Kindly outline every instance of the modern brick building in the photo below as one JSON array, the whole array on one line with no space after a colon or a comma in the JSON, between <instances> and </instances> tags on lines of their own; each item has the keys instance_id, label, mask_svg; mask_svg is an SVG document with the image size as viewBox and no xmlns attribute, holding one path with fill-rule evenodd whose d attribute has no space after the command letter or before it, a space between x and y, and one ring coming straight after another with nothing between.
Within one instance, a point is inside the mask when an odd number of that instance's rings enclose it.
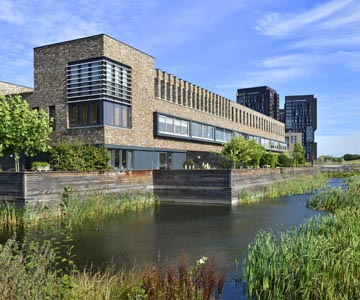
<instances>
[{"instance_id":1,"label":"modern brick building","mask_svg":"<svg viewBox=\"0 0 360 300\"><path fill-rule=\"evenodd\" d=\"M223 144L234 135L242 135L255 140L269 150L278 152L287 150L285 139L285 127L283 123L165 72L154 67L155 59L151 56L104 34L34 48L34 93L25 97L32 107L46 109L55 120L54 142L61 139L81 139L92 143L105 145L112 154L112 164L114 168L125 169L152 169L163 168L182 169L187 156L196 153L220 152Z\"/></svg>"},{"instance_id":2,"label":"modern brick building","mask_svg":"<svg viewBox=\"0 0 360 300\"><path fill-rule=\"evenodd\" d=\"M260 87L243 88L237 90L236 99L237 103L238 103L268 116L274 119L279 120L279 94L273 89L267 86L258 86Z\"/></svg>"},{"instance_id":3,"label":"modern brick building","mask_svg":"<svg viewBox=\"0 0 360 300\"><path fill-rule=\"evenodd\" d=\"M285 128L287 133L295 133L297 132L302 133L302 146L304 147L306 158L306 160L311 161L315 160L317 157L317 144L315 141L315 132L317 128L317 98L314 97L314 95L297 95L295 96L285 96Z\"/></svg>"}]
</instances>

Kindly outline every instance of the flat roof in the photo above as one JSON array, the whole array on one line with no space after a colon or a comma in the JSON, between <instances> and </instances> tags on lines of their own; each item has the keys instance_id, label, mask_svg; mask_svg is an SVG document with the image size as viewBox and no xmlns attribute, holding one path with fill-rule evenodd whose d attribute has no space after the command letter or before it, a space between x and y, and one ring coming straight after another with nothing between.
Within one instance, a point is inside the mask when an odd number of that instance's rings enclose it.
<instances>
[{"instance_id":1,"label":"flat roof","mask_svg":"<svg viewBox=\"0 0 360 300\"><path fill-rule=\"evenodd\" d=\"M104 36L108 37L109 38L127 46L150 57L155 59L155 57L146 53L145 52L138 49L115 38L112 37L104 33L101 34L95 35L94 35L71 40L59 42L41 46L35 47L33 48L36 49L37 49L49 47L58 45L65 44L72 42L84 40L89 39L98 38Z\"/></svg>"}]
</instances>

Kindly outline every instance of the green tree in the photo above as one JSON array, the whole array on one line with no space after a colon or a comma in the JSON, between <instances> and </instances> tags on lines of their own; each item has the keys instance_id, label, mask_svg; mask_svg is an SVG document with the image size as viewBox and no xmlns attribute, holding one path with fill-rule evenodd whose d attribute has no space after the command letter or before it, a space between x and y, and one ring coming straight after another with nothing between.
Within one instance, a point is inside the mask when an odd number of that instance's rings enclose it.
<instances>
[{"instance_id":1,"label":"green tree","mask_svg":"<svg viewBox=\"0 0 360 300\"><path fill-rule=\"evenodd\" d=\"M270 152L265 152L262 156L260 160L260 165L261 167L266 166L270 166L271 168L275 168L277 166L278 162L278 155Z\"/></svg>"},{"instance_id":2,"label":"green tree","mask_svg":"<svg viewBox=\"0 0 360 300\"><path fill-rule=\"evenodd\" d=\"M17 95L13 96L0 96L0 156L9 155L14 155L15 161L15 170L19 172L19 160L21 152L27 156L33 156L38 152L46 152L49 148L48 143L50 140L49 134L50 136L52 129L49 123L49 118L47 113L43 110L31 110L27 101L22 100L21 96Z\"/></svg>"},{"instance_id":3,"label":"green tree","mask_svg":"<svg viewBox=\"0 0 360 300\"><path fill-rule=\"evenodd\" d=\"M283 167L290 167L292 165L292 161L290 157L286 154L285 153L281 153L280 155L279 153L278 160L278 164Z\"/></svg>"},{"instance_id":4,"label":"green tree","mask_svg":"<svg viewBox=\"0 0 360 300\"><path fill-rule=\"evenodd\" d=\"M231 140L224 144L224 147L221 153L223 156L230 160L233 164L232 168L236 168L240 166L251 166L258 167L260 160L261 156L265 153L265 148L259 145L256 141L252 140L247 140L242 136L238 137L234 135Z\"/></svg>"},{"instance_id":5,"label":"green tree","mask_svg":"<svg viewBox=\"0 0 360 300\"><path fill-rule=\"evenodd\" d=\"M305 151L300 143L295 143L294 147L293 158L293 162L294 166L301 165L303 165L305 162Z\"/></svg>"}]
</instances>

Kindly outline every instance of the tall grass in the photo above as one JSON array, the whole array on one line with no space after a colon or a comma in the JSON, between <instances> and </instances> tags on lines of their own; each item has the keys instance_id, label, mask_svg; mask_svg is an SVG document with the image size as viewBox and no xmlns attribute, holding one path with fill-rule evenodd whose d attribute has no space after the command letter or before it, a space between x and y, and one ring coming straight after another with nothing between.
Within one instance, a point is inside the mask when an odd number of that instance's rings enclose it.
<instances>
[{"instance_id":1,"label":"tall grass","mask_svg":"<svg viewBox=\"0 0 360 300\"><path fill-rule=\"evenodd\" d=\"M238 200L240 204L248 204L261 201L266 198L277 198L282 196L286 196L296 194L302 194L308 192L312 192L315 190L322 188L326 186L328 182L328 177L321 173L317 173L316 175L305 175L299 176L295 178L279 181L267 184L264 189L263 193L258 193L250 192L244 189L240 192L238 196Z\"/></svg>"},{"instance_id":2,"label":"tall grass","mask_svg":"<svg viewBox=\"0 0 360 300\"><path fill-rule=\"evenodd\" d=\"M25 210L22 208L18 208L14 205L11 203L0 203L0 227L3 228L8 228L8 229L12 227L20 226L24 225L24 220Z\"/></svg>"},{"instance_id":3,"label":"tall grass","mask_svg":"<svg viewBox=\"0 0 360 300\"><path fill-rule=\"evenodd\" d=\"M89 300L127 300L131 299L142 300L171 300L175 299L182 300L203 300L220 299L222 291L226 278L226 269L218 272L214 259L203 258L191 266L187 266L186 261L182 258L176 268L169 262L165 268L153 263L142 268L136 267L129 271L121 271L116 273L110 268L103 272L94 272L90 269L78 270L74 265L70 272L65 272L59 268L58 262L64 259L58 256L57 250L52 247L50 242L41 243L24 241L23 245L13 239L9 239L4 246L0 246L0 300L46 299Z\"/></svg>"},{"instance_id":4,"label":"tall grass","mask_svg":"<svg viewBox=\"0 0 360 300\"><path fill-rule=\"evenodd\" d=\"M269 184L265 187L265 197L274 198L295 194L302 194L307 192L311 192L315 190L326 186L328 182L328 178L322 173L318 173L315 175L305 175L299 176L295 178L282 181L277 181L273 183Z\"/></svg>"},{"instance_id":5,"label":"tall grass","mask_svg":"<svg viewBox=\"0 0 360 300\"><path fill-rule=\"evenodd\" d=\"M57 205L37 207L33 211L29 211L28 217L30 224L40 224L45 221L55 220L56 221L70 222L74 225L79 225L88 220L93 220L98 221L107 217L124 213L130 211L138 211L155 207L157 200L153 194L149 193L139 192L115 194L98 193L90 194L84 198L68 189L65 189L61 201Z\"/></svg>"},{"instance_id":6,"label":"tall grass","mask_svg":"<svg viewBox=\"0 0 360 300\"><path fill-rule=\"evenodd\" d=\"M358 202L360 201L360 178L353 178L349 183L348 190L341 192L353 199L348 201L332 214L311 219L304 225L276 235L271 232L261 232L249 247L248 256L244 263L244 274L242 279L246 284L245 289L251 299L317 299L321 300L340 299L360 299L360 221L360 211ZM334 198L339 194L337 189Z\"/></svg>"},{"instance_id":7,"label":"tall grass","mask_svg":"<svg viewBox=\"0 0 360 300\"><path fill-rule=\"evenodd\" d=\"M61 201L56 203L37 205L32 207L18 208L9 203L0 205L0 226L4 227L13 226L34 226L47 224L51 224L55 222L61 223L70 223L73 225L79 225L88 220L93 220L98 221L106 217L121 214L130 211L138 211L155 207L157 203L156 197L152 193L137 192L116 194L96 193L83 197L67 188L63 192Z\"/></svg>"},{"instance_id":8,"label":"tall grass","mask_svg":"<svg viewBox=\"0 0 360 300\"><path fill-rule=\"evenodd\" d=\"M351 207L356 209L360 208L360 176L355 176L350 178L346 181L347 185L347 189L343 190L338 187L332 188L328 188L321 191L318 194L312 195L307 203L307 207L312 208L318 210L329 211L333 212L338 209L347 208Z\"/></svg>"}]
</instances>

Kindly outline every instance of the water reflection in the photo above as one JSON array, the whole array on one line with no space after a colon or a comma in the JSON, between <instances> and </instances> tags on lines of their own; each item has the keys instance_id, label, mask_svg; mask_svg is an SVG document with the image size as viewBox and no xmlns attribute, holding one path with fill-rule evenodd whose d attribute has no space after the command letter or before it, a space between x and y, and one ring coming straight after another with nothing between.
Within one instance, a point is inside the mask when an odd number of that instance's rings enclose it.
<instances>
[{"instance_id":1,"label":"water reflection","mask_svg":"<svg viewBox=\"0 0 360 300\"><path fill-rule=\"evenodd\" d=\"M306 219L318 213L304 207L309 195L305 194L265 201L254 205L229 207L221 206L198 206L163 204L153 212L131 213L117 218L109 219L98 224L91 224L74 233L75 249L77 256L78 263L82 265L91 262L96 266L101 266L103 262L113 261L117 266L131 267L135 262L140 264L165 258L178 259L183 253L191 262L203 256L215 256L220 264L232 264L236 258L241 259L245 257L248 244L252 242L260 229L271 229L275 231L292 227L301 223ZM99 227L99 231L94 230L94 226Z\"/></svg>"}]
</instances>

